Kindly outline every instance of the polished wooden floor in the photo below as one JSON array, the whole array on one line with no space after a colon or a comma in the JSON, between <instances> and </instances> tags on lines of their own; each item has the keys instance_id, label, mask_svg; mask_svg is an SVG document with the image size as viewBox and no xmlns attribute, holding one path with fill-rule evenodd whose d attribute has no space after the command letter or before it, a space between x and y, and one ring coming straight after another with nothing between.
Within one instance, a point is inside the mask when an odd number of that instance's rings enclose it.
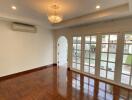
<instances>
[{"instance_id":1,"label":"polished wooden floor","mask_svg":"<svg viewBox=\"0 0 132 100\"><path fill-rule=\"evenodd\" d=\"M132 100L132 91L130 90L124 89L120 87L108 84L95 79L90 78L71 71L67 71L66 68L62 67L51 67L23 75L17 77L13 77L13 78L1 81L0 82L0 100Z\"/></svg>"}]
</instances>

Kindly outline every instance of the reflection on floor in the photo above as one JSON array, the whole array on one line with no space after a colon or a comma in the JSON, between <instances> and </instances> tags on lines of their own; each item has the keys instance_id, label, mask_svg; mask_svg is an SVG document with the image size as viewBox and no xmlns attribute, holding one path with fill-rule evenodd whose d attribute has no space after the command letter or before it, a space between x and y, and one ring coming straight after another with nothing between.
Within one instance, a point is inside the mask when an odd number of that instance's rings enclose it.
<instances>
[{"instance_id":1,"label":"reflection on floor","mask_svg":"<svg viewBox=\"0 0 132 100\"><path fill-rule=\"evenodd\" d=\"M132 100L132 91L116 86L105 83L95 79L90 78L86 76L81 75L72 71L67 71L66 68L62 67L58 67L54 66L56 67L51 67L27 74L16 77L6 80L0 82L0 100Z\"/></svg>"}]
</instances>

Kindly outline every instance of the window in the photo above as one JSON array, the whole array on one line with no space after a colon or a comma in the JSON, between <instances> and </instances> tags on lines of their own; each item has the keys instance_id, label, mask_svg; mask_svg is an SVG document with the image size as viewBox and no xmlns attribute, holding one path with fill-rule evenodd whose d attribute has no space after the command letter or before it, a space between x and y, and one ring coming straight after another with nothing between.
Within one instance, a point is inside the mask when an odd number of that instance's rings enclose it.
<instances>
[{"instance_id":1,"label":"window","mask_svg":"<svg viewBox=\"0 0 132 100\"><path fill-rule=\"evenodd\" d=\"M117 41L117 35L102 35L101 49L101 53L100 68L100 77L106 78L112 80L114 80L115 64L116 60L116 55Z\"/></svg>"},{"instance_id":2,"label":"window","mask_svg":"<svg viewBox=\"0 0 132 100\"><path fill-rule=\"evenodd\" d=\"M122 66L121 79L121 83L125 84L130 85L132 86L132 34L125 34L124 47L123 57Z\"/></svg>"},{"instance_id":3,"label":"window","mask_svg":"<svg viewBox=\"0 0 132 100\"><path fill-rule=\"evenodd\" d=\"M72 58L72 68L79 70L80 70L81 62L81 37L73 37L73 49L72 53L73 51Z\"/></svg>"},{"instance_id":4,"label":"window","mask_svg":"<svg viewBox=\"0 0 132 100\"><path fill-rule=\"evenodd\" d=\"M84 72L92 74L95 74L95 68L96 54L96 36L86 36L85 39L85 47L84 54L85 52L84 57Z\"/></svg>"}]
</instances>

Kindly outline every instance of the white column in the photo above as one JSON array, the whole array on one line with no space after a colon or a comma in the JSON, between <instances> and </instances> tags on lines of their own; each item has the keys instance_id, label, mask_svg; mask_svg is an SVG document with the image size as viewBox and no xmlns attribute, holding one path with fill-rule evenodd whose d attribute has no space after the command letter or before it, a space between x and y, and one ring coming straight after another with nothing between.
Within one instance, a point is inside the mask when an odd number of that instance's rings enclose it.
<instances>
[{"instance_id":1,"label":"white column","mask_svg":"<svg viewBox=\"0 0 132 100\"><path fill-rule=\"evenodd\" d=\"M119 83L120 85L121 78L122 64L123 57L122 59L123 52L124 38L124 37L123 33L119 33L118 37L117 50L117 55L115 69L115 79L116 83Z\"/></svg>"}]
</instances>

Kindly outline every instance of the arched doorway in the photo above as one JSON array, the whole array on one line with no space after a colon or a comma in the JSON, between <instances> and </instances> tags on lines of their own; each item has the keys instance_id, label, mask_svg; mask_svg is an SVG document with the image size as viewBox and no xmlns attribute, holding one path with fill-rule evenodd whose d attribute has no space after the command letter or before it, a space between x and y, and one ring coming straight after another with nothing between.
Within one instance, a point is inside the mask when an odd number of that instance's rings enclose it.
<instances>
[{"instance_id":1,"label":"arched doorway","mask_svg":"<svg viewBox=\"0 0 132 100\"><path fill-rule=\"evenodd\" d=\"M60 66L67 66L67 54L68 48L68 44L67 40L65 36L60 36L62 37L59 37L57 44L57 65Z\"/></svg>"}]
</instances>

